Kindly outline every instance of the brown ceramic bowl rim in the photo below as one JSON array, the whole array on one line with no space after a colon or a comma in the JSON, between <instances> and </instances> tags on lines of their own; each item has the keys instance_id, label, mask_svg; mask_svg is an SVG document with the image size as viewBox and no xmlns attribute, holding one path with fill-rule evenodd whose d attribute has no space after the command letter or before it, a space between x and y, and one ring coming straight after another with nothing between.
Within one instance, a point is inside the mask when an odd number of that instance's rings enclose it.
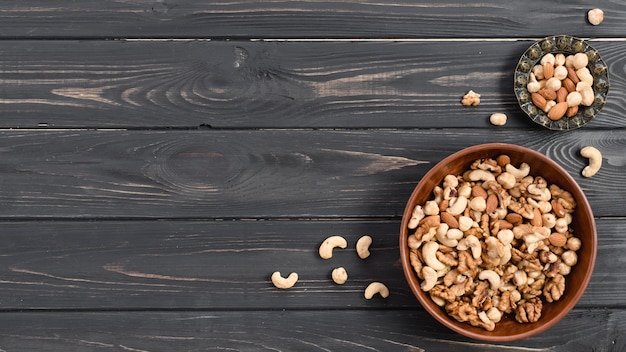
<instances>
[{"instance_id":1,"label":"brown ceramic bowl rim","mask_svg":"<svg viewBox=\"0 0 626 352\"><path fill-rule=\"evenodd\" d=\"M406 280L415 296L426 311L443 325L460 334L474 339L493 342L508 342L527 338L545 331L552 327L568 314L581 298L591 278L597 254L597 236L595 220L589 203L579 185L568 172L550 158L534 150L513 144L499 143L489 143L469 147L456 152L443 159L427 172L414 189L408 201L403 214L400 232L400 253L401 261ZM493 334L485 330L471 326L466 323L459 323L434 303L430 297L421 290L416 274L410 263L408 244L408 230L407 225L417 201L417 190L434 177L438 177L438 180L434 180L435 184L440 184L444 177L436 175L442 173L439 167L444 166L461 157L473 154L480 155L476 158L495 156L512 151L522 152L531 155L539 159L551 168L556 169L573 186L566 189L576 198L578 208L582 209L581 213L585 215L592 231L592 243L586 242L584 246L590 246L590 256L587 267L579 274L584 276L579 288L574 292L568 292L570 301L565 307L549 320L542 320L544 317L534 324L520 324L529 327L517 333L502 335Z\"/></svg>"}]
</instances>

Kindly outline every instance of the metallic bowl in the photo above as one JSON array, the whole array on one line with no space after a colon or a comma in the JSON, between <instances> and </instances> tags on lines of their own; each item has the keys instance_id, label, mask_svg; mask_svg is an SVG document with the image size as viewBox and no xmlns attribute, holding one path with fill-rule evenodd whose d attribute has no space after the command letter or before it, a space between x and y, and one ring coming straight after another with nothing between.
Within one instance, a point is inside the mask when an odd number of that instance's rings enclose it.
<instances>
[{"instance_id":1,"label":"metallic bowl","mask_svg":"<svg viewBox=\"0 0 626 352\"><path fill-rule=\"evenodd\" d=\"M608 67L602 59L598 51L585 40L567 35L557 35L544 38L532 44L522 55L515 69L514 78L514 91L520 107L532 121L549 129L561 131L576 129L586 124L597 116L606 102L609 86ZM549 53L555 54L562 53L566 55L574 54L583 52L589 57L588 68L594 80L593 88L595 95L594 103L590 106L580 106L578 113L572 117L564 117L556 121L549 119L546 113L534 105L531 100L531 95L526 88L532 69L541 59L545 55Z\"/></svg>"}]
</instances>

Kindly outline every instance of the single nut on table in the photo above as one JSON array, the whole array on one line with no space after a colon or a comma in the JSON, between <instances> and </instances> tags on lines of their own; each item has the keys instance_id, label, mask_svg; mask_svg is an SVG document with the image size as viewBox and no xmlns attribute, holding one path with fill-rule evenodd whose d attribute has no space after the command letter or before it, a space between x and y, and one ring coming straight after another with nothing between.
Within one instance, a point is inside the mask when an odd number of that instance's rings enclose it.
<instances>
[{"instance_id":1,"label":"single nut on table","mask_svg":"<svg viewBox=\"0 0 626 352\"><path fill-rule=\"evenodd\" d=\"M333 269L333 270L331 274L332 280L337 284L341 285L345 283L347 281L348 275L344 267L340 267Z\"/></svg>"},{"instance_id":2,"label":"single nut on table","mask_svg":"<svg viewBox=\"0 0 626 352\"><path fill-rule=\"evenodd\" d=\"M506 124L507 120L507 118L506 114L500 113L493 113L490 117L490 122L494 125L498 126L502 126Z\"/></svg>"},{"instance_id":3,"label":"single nut on table","mask_svg":"<svg viewBox=\"0 0 626 352\"><path fill-rule=\"evenodd\" d=\"M330 236L322 242L319 248L319 253L320 257L324 259L328 259L332 257L333 253L333 249L337 247L342 248L342 249L347 247L347 241L343 237L339 236Z\"/></svg>"},{"instance_id":4,"label":"single nut on table","mask_svg":"<svg viewBox=\"0 0 626 352\"><path fill-rule=\"evenodd\" d=\"M602 163L602 156L599 150L592 146L588 146L581 149L580 154L584 157L589 159L589 165L585 167L582 171L582 175L585 177L592 177L598 172L601 167Z\"/></svg>"},{"instance_id":5,"label":"single nut on table","mask_svg":"<svg viewBox=\"0 0 626 352\"><path fill-rule=\"evenodd\" d=\"M291 273L287 278L283 278L278 270L272 274L271 279L274 286L280 289L287 289L293 287L298 280L298 274L294 272Z\"/></svg>"},{"instance_id":6,"label":"single nut on table","mask_svg":"<svg viewBox=\"0 0 626 352\"><path fill-rule=\"evenodd\" d=\"M587 14L587 18L590 24L594 25L594 26L598 25L603 22L604 18L604 14L602 10L598 8L594 8L594 9L589 10Z\"/></svg>"},{"instance_id":7,"label":"single nut on table","mask_svg":"<svg viewBox=\"0 0 626 352\"><path fill-rule=\"evenodd\" d=\"M371 282L366 288L364 292L364 297L367 299L372 299L375 294L379 294L382 298L387 298L389 295L389 290L383 283L379 282Z\"/></svg>"},{"instance_id":8,"label":"single nut on table","mask_svg":"<svg viewBox=\"0 0 626 352\"><path fill-rule=\"evenodd\" d=\"M481 95L477 93L472 90L470 90L463 98L461 101L462 105L467 106L472 106L479 105L480 103L480 97Z\"/></svg>"},{"instance_id":9,"label":"single nut on table","mask_svg":"<svg viewBox=\"0 0 626 352\"><path fill-rule=\"evenodd\" d=\"M365 259L370 256L370 253L369 248L372 243L372 238L367 235L360 237L356 244L356 250L358 255L360 259Z\"/></svg>"}]
</instances>

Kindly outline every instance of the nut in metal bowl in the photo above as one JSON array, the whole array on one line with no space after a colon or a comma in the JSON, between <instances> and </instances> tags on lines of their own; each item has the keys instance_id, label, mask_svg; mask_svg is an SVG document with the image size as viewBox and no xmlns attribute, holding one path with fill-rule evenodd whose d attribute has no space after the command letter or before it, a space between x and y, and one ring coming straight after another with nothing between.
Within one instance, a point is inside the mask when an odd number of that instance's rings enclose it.
<instances>
[{"instance_id":1,"label":"nut in metal bowl","mask_svg":"<svg viewBox=\"0 0 626 352\"><path fill-rule=\"evenodd\" d=\"M530 337L545 331L560 321L577 303L582 296L591 278L597 254L597 237L595 221L591 207L582 190L570 174L553 160L534 150L517 145L501 143L492 143L468 147L449 156L438 163L424 175L411 194L406 205L401 223L399 245L402 268L409 287L424 309L439 322L455 332L474 339L495 342L513 341ZM424 292L420 286L422 281L417 275L412 265L408 238L414 234L408 227L415 206L432 199L434 186L441 185L447 175L462 175L476 159L495 158L503 154L509 156L511 165L529 164L531 175L543 177L550 184L555 184L572 194L577 205L572 217L572 233L580 239L582 245L578 251L578 261L566 278L565 289L560 299L550 303L544 302L541 317L535 323L519 323L509 314L496 324L494 331L488 331L482 328L473 326L466 322L459 322L433 301L428 292Z\"/></svg>"},{"instance_id":2,"label":"nut in metal bowl","mask_svg":"<svg viewBox=\"0 0 626 352\"><path fill-rule=\"evenodd\" d=\"M548 36L532 44L522 55L515 69L514 78L514 90L520 107L532 121L549 129L562 131L575 129L583 126L596 117L606 102L609 86L608 68L598 52L585 40L567 35ZM530 93L527 88L530 78L530 74L534 66L539 63L542 57L549 53L556 54L561 53L566 56L584 52L588 58L588 63L587 67L593 77L594 102L589 106L581 106L575 116L562 118L555 121L551 120L545 112L533 104Z\"/></svg>"}]
</instances>

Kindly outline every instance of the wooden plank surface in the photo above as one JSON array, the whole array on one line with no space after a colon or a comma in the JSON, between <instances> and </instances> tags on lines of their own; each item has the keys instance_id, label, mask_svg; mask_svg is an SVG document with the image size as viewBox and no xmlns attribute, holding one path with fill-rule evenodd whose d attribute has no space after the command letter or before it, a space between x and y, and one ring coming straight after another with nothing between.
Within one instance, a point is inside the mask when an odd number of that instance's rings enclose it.
<instances>
[{"instance_id":1,"label":"wooden plank surface","mask_svg":"<svg viewBox=\"0 0 626 352\"><path fill-rule=\"evenodd\" d=\"M203 310L210 311L251 310L270 311L284 309L373 310L422 309L406 284L399 260L399 220L342 221L338 220L292 221L66 221L4 222L1 238L4 247L0 262L0 302L4 311L37 310ZM577 308L624 307L626 284L622 254L626 247L623 242L623 230L626 226L626 219L598 219L598 258L590 285ZM344 236L350 245L344 250L337 250L331 259L322 260L317 253L319 245L330 235ZM290 290L278 290L271 284L270 277L275 270L287 275L293 271L299 274L299 282ZM389 287L391 293L388 299L364 300L363 295L364 288L372 281L381 281ZM354 248L356 241L365 234L372 236L371 256L365 260L358 258ZM342 286L334 284L330 278L331 270L342 265L348 273L348 281Z\"/></svg>"},{"instance_id":2,"label":"wooden plank surface","mask_svg":"<svg viewBox=\"0 0 626 352\"><path fill-rule=\"evenodd\" d=\"M543 153L556 160L581 184L597 216L625 216L624 208L615 206L615 197L626 197L623 177L626 166L624 152L626 138L620 131L596 131L588 129L565 133L529 130L491 129L317 131L313 130L101 131L74 130L53 132L7 131L0 133L1 167L3 171L0 190L0 216L5 219L36 218L124 218L128 219L193 218L209 219L236 218L399 217L412 190L423 175L444 157L465 147L486 142L505 142L523 145ZM604 152L602 170L594 178L583 178L580 173L588 161L579 155L580 148L591 144Z\"/></svg>"},{"instance_id":3,"label":"wooden plank surface","mask_svg":"<svg viewBox=\"0 0 626 352\"><path fill-rule=\"evenodd\" d=\"M509 117L508 128L542 128L529 121L518 107L513 92L513 71L520 56L533 41L529 40L497 41L414 41L353 42L331 41L318 42L182 41L59 41L4 41L0 58L0 128L170 128L197 128L202 125L217 128L433 128L450 127L461 128L492 127L487 118L494 112L505 112ZM598 118L585 128L626 128L626 116L622 113L626 107L625 57L626 43L596 39L593 43L608 64L611 78L610 98ZM467 108L460 104L461 97L470 89L482 94L480 106Z\"/></svg>"},{"instance_id":4,"label":"wooden plank surface","mask_svg":"<svg viewBox=\"0 0 626 352\"><path fill-rule=\"evenodd\" d=\"M45 0L7 0L0 5L0 35L5 38L55 38L59 37L90 38L190 38L370 38L453 38L477 37L481 38L542 36L563 33L582 36L622 37L626 29L624 6L620 1L601 2L587 1L548 2L537 0L504 2L495 0L472 2L450 0L435 2L402 0L388 1L333 2L319 1L243 1L161 0L151 1L82 0L78 3L52 2ZM586 23L586 11L599 6L605 11L605 20L602 26L594 27Z\"/></svg>"},{"instance_id":5,"label":"wooden plank surface","mask_svg":"<svg viewBox=\"0 0 626 352\"><path fill-rule=\"evenodd\" d=\"M183 351L216 350L260 351L624 351L626 286L624 262L626 211L620 204L626 197L626 108L625 9L623 3L519 1L462 2L384 1L334 2L313 1L87 0L72 3L45 0L8 0L0 3L0 342L0 351ZM530 147L556 160L580 183L592 206L598 228L598 259L590 285L576 308L551 330L532 338L507 344L488 344L462 337L441 326L422 309L406 285L399 262L398 233L405 202L420 178L438 161L464 147L487 142L508 142ZM549 132L529 122L517 108L511 87L512 71L521 53L536 39L559 32L589 38L609 66L611 85L608 102L599 118L580 130L563 133ZM586 162L578 153L587 144L603 151L603 169L591 179L579 175ZM326 261L319 258L316 248L329 235L344 235L351 246ZM275 289L268 278L275 270L300 273L298 285L286 291ZM384 281L392 291L389 299L364 300L363 289L371 281ZM355 256L354 242L365 233L374 237L371 257L364 261ZM458 102L470 88L482 94L482 105L467 109ZM602 7L606 16L602 26L590 26L584 16L592 7ZM350 280L342 287L330 282L330 271L338 266L347 268ZM504 128L490 125L488 115L504 111L510 119Z\"/></svg>"},{"instance_id":6,"label":"wooden plank surface","mask_svg":"<svg viewBox=\"0 0 626 352\"><path fill-rule=\"evenodd\" d=\"M450 332L424 312L415 310L361 311L282 311L256 312L228 311L206 312L141 312L130 314L123 312L71 313L58 314L49 312L4 313L0 325L0 347L7 351L33 351L45 346L46 350L65 351L209 351L218 350L251 351L440 351L460 352L470 351L549 352L622 351L626 346L621 336L625 328L626 316L622 310L604 309L576 309L552 329L535 337L512 343L491 344L465 338Z\"/></svg>"}]
</instances>

